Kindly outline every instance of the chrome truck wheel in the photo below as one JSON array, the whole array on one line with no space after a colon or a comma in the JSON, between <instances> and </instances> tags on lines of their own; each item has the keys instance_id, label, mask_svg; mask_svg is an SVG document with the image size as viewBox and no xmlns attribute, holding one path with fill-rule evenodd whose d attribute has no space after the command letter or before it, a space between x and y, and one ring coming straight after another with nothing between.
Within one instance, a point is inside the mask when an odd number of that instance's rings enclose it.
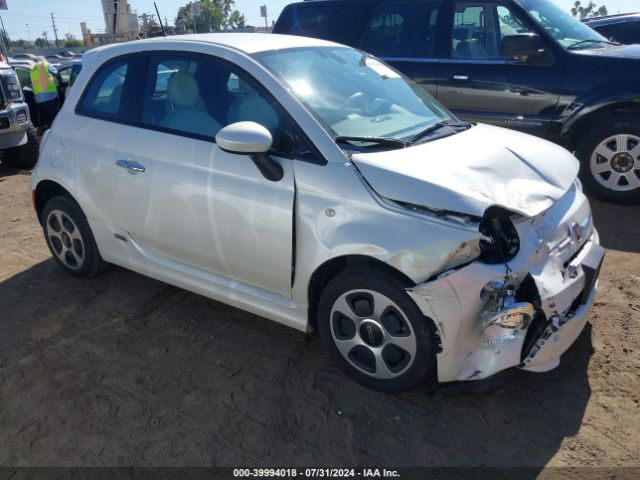
<instances>
[{"instance_id":1,"label":"chrome truck wheel","mask_svg":"<svg viewBox=\"0 0 640 480\"><path fill-rule=\"evenodd\" d=\"M640 189L640 136L628 134L618 134L607 138L600 142L594 150L590 159L590 169L593 176L599 184L611 190L621 192Z\"/></svg>"},{"instance_id":2,"label":"chrome truck wheel","mask_svg":"<svg viewBox=\"0 0 640 480\"><path fill-rule=\"evenodd\" d=\"M635 115L621 115L601 121L596 121L588 131L581 133L576 148L576 155L580 161L580 177L587 193L602 200L619 204L640 204L640 119Z\"/></svg>"}]
</instances>

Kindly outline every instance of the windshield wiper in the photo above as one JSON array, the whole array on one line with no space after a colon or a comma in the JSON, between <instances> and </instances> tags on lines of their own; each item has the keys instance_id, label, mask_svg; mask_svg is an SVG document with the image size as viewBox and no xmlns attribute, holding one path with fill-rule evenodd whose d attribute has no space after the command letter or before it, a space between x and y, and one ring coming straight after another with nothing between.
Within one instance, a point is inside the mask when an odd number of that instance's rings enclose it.
<instances>
[{"instance_id":1,"label":"windshield wiper","mask_svg":"<svg viewBox=\"0 0 640 480\"><path fill-rule=\"evenodd\" d=\"M568 47L567 48L571 50L582 45L585 45L593 43L603 43L613 45L621 45L620 43L606 40L592 39L587 39L576 42Z\"/></svg>"},{"instance_id":2,"label":"windshield wiper","mask_svg":"<svg viewBox=\"0 0 640 480\"><path fill-rule=\"evenodd\" d=\"M338 136L334 139L336 143L349 143L354 142L369 143L384 147L391 147L404 148L408 146L408 142L401 140L393 138L387 137L365 136Z\"/></svg>"},{"instance_id":3,"label":"windshield wiper","mask_svg":"<svg viewBox=\"0 0 640 480\"><path fill-rule=\"evenodd\" d=\"M441 121L431 125L422 130L408 140L409 143L414 143L417 141L426 137L432 133L445 127L460 128L466 129L471 127L473 124L469 122L461 122L457 121L445 120L446 121Z\"/></svg>"}]
</instances>

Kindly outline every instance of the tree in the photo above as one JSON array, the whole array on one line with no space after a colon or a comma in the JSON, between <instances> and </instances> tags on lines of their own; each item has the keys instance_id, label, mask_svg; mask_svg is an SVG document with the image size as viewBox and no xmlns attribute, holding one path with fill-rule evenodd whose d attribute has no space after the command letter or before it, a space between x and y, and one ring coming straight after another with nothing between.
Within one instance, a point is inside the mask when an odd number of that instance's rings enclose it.
<instances>
[{"instance_id":1,"label":"tree","mask_svg":"<svg viewBox=\"0 0 640 480\"><path fill-rule=\"evenodd\" d=\"M44 48L49 46L49 45L46 39L41 37L37 37L35 41L35 46L39 48Z\"/></svg>"},{"instance_id":2,"label":"tree","mask_svg":"<svg viewBox=\"0 0 640 480\"><path fill-rule=\"evenodd\" d=\"M12 41L7 45L12 48L27 49L31 48L32 46L28 41L23 39L18 39L20 40Z\"/></svg>"},{"instance_id":3,"label":"tree","mask_svg":"<svg viewBox=\"0 0 640 480\"><path fill-rule=\"evenodd\" d=\"M0 35L1 35L5 45L9 47L11 46L12 42L5 30L3 29L4 30L0 31Z\"/></svg>"},{"instance_id":4,"label":"tree","mask_svg":"<svg viewBox=\"0 0 640 480\"><path fill-rule=\"evenodd\" d=\"M175 22L177 33L193 32L194 22L198 33L231 29L242 28L246 25L246 19L241 13L233 8L234 4L234 0L202 0L199 2L190 2L179 9ZM192 15L192 5L196 3L200 6L200 14L194 17Z\"/></svg>"},{"instance_id":5,"label":"tree","mask_svg":"<svg viewBox=\"0 0 640 480\"><path fill-rule=\"evenodd\" d=\"M84 46L84 45L83 41L76 39L74 35L70 33L66 33L65 38L64 47L67 48L80 47Z\"/></svg>"},{"instance_id":6,"label":"tree","mask_svg":"<svg viewBox=\"0 0 640 480\"><path fill-rule=\"evenodd\" d=\"M239 11L235 10L230 14L228 24L231 29L241 29L246 27L246 20L244 16Z\"/></svg>"},{"instance_id":7,"label":"tree","mask_svg":"<svg viewBox=\"0 0 640 480\"><path fill-rule=\"evenodd\" d=\"M595 3L591 1L585 6L583 6L580 0L576 0L573 7L571 9L572 16L582 19L600 16L604 16L608 15L608 10L606 6L597 7Z\"/></svg>"}]
</instances>

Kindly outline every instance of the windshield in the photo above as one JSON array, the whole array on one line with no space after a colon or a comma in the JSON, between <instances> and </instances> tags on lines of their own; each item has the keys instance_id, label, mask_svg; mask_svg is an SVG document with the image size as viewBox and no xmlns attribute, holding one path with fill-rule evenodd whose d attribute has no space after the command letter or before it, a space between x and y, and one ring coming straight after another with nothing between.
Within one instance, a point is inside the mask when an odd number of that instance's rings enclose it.
<instances>
[{"instance_id":1,"label":"windshield","mask_svg":"<svg viewBox=\"0 0 640 480\"><path fill-rule=\"evenodd\" d=\"M430 125L447 120L454 120L451 114L428 94L385 64L368 55L347 47L313 47L264 52L254 56L282 80L334 137L381 137L400 140L408 139Z\"/></svg>"},{"instance_id":2,"label":"windshield","mask_svg":"<svg viewBox=\"0 0 640 480\"><path fill-rule=\"evenodd\" d=\"M536 22L564 47L569 48L592 48L599 44L608 43L606 39L550 0L520 0L521 5L526 9Z\"/></svg>"}]
</instances>

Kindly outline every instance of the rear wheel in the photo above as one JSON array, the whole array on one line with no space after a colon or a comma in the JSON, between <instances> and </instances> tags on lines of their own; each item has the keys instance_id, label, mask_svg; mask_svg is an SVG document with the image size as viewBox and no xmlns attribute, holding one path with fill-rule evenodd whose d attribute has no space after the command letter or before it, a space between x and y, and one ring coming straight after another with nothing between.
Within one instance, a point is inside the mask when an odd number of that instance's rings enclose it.
<instances>
[{"instance_id":1,"label":"rear wheel","mask_svg":"<svg viewBox=\"0 0 640 480\"><path fill-rule=\"evenodd\" d=\"M57 262L66 272L77 277L91 277L103 271L106 265L99 253L96 243L85 216L76 202L68 196L56 196L46 202L42 215L42 223L46 241L51 252Z\"/></svg>"},{"instance_id":2,"label":"rear wheel","mask_svg":"<svg viewBox=\"0 0 640 480\"><path fill-rule=\"evenodd\" d=\"M26 132L27 136L27 142L26 144L8 149L4 153L4 158L3 163L8 166L21 169L31 169L36 165L39 154L39 138L35 127L29 127Z\"/></svg>"},{"instance_id":3,"label":"rear wheel","mask_svg":"<svg viewBox=\"0 0 640 480\"><path fill-rule=\"evenodd\" d=\"M347 374L360 383L370 388L391 392L403 391L411 388L428 377L434 369L436 349L432 324L427 320L404 290L405 286L394 276L378 269L363 269L343 272L330 282L321 295L318 307L318 326L320 335L337 362Z\"/></svg>"},{"instance_id":4,"label":"rear wheel","mask_svg":"<svg viewBox=\"0 0 640 480\"><path fill-rule=\"evenodd\" d=\"M614 203L623 204L631 204L640 203L640 119L620 116L607 121L592 128L586 133L577 146L576 153L581 162L581 178L587 192L600 199Z\"/></svg>"}]
</instances>

